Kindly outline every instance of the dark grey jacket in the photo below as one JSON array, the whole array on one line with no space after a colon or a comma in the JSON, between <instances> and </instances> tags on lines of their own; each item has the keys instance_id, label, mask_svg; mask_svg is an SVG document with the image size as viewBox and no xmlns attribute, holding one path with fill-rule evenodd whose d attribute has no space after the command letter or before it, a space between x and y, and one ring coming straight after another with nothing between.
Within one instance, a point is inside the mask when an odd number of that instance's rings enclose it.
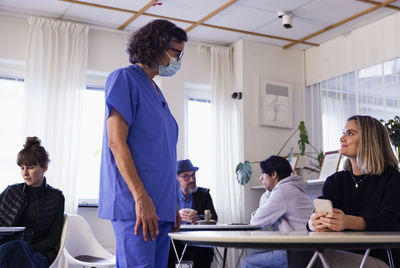
<instances>
[{"instance_id":1,"label":"dark grey jacket","mask_svg":"<svg viewBox=\"0 0 400 268\"><path fill-rule=\"evenodd\" d=\"M209 189L201 187L198 187L198 190L194 193L192 195L193 204L193 209L194 209L198 212L199 216L199 218L204 219L204 210L210 210L212 214L212 219L216 221L218 220L218 217L213 205L213 202L209 192Z\"/></svg>"}]
</instances>

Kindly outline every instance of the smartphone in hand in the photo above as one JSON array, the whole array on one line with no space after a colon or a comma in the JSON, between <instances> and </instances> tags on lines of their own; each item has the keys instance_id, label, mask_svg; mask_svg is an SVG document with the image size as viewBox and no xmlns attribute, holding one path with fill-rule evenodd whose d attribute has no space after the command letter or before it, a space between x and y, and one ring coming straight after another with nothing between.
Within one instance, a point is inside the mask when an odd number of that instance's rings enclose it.
<instances>
[{"instance_id":1,"label":"smartphone in hand","mask_svg":"<svg viewBox=\"0 0 400 268\"><path fill-rule=\"evenodd\" d=\"M331 201L326 199L314 199L314 204L316 212L322 212L333 213L333 206Z\"/></svg>"}]
</instances>

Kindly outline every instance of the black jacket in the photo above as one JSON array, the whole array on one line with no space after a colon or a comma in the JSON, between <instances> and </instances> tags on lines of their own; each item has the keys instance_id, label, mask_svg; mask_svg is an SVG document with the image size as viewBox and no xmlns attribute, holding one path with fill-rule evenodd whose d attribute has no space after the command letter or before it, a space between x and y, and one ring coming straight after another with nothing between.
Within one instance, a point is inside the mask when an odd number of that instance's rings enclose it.
<instances>
[{"instance_id":1,"label":"black jacket","mask_svg":"<svg viewBox=\"0 0 400 268\"><path fill-rule=\"evenodd\" d=\"M198 190L194 193L192 195L192 201L193 209L194 209L198 212L199 216L199 218L204 219L204 210L210 210L212 214L212 219L216 221L218 220L218 217L216 212L214 208L212 199L209 193L209 189L200 187L198 187Z\"/></svg>"},{"instance_id":2,"label":"black jacket","mask_svg":"<svg viewBox=\"0 0 400 268\"><path fill-rule=\"evenodd\" d=\"M45 180L42 186L38 188L30 187L23 183L11 185L6 188L0 196L0 226L10 227L11 226L22 226L26 227L21 237L29 243L34 251L39 252L45 255L50 263L55 259L58 251L57 247L60 239L63 225L64 209L64 197L61 191L48 185Z\"/></svg>"}]
</instances>

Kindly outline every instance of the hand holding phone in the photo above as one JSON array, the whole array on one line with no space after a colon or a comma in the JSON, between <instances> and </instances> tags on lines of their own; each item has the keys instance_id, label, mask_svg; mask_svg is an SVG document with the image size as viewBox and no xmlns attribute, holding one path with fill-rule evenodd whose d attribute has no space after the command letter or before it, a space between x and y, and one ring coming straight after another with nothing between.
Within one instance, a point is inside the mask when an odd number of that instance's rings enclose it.
<instances>
[{"instance_id":1,"label":"hand holding phone","mask_svg":"<svg viewBox=\"0 0 400 268\"><path fill-rule=\"evenodd\" d=\"M333 206L331 201L326 199L314 199L314 204L316 212L322 212L333 213Z\"/></svg>"}]
</instances>

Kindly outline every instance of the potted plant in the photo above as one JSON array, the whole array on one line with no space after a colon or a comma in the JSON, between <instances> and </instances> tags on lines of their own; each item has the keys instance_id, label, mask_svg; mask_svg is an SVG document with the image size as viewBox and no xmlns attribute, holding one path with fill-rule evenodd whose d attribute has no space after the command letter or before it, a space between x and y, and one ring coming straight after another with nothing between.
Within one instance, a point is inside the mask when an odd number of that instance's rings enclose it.
<instances>
[{"instance_id":1,"label":"potted plant","mask_svg":"<svg viewBox=\"0 0 400 268\"><path fill-rule=\"evenodd\" d=\"M400 118L399 116L395 116L394 119L391 119L386 122L384 120L380 120L385 126L388 131L389 135L389 137L393 146L395 147L397 159L400 160L400 149L399 151L400 145Z\"/></svg>"},{"instance_id":2,"label":"potted plant","mask_svg":"<svg viewBox=\"0 0 400 268\"><path fill-rule=\"evenodd\" d=\"M299 131L299 136L298 145L300 150L299 155L304 156L310 157L318 161L320 167L323 157L323 152L316 149L313 145L309 143L309 139L307 131L305 125L304 121L300 121L298 126L287 139L278 152L277 155L280 155L282 151L294 135ZM260 161L255 161L251 162L246 160L246 161L239 163L236 167L236 179L241 185L245 185L250 179L252 174L252 169L251 164L260 163ZM313 151L311 152L306 152L307 144L311 147ZM293 154L292 149L288 156L290 158Z\"/></svg>"}]
</instances>

